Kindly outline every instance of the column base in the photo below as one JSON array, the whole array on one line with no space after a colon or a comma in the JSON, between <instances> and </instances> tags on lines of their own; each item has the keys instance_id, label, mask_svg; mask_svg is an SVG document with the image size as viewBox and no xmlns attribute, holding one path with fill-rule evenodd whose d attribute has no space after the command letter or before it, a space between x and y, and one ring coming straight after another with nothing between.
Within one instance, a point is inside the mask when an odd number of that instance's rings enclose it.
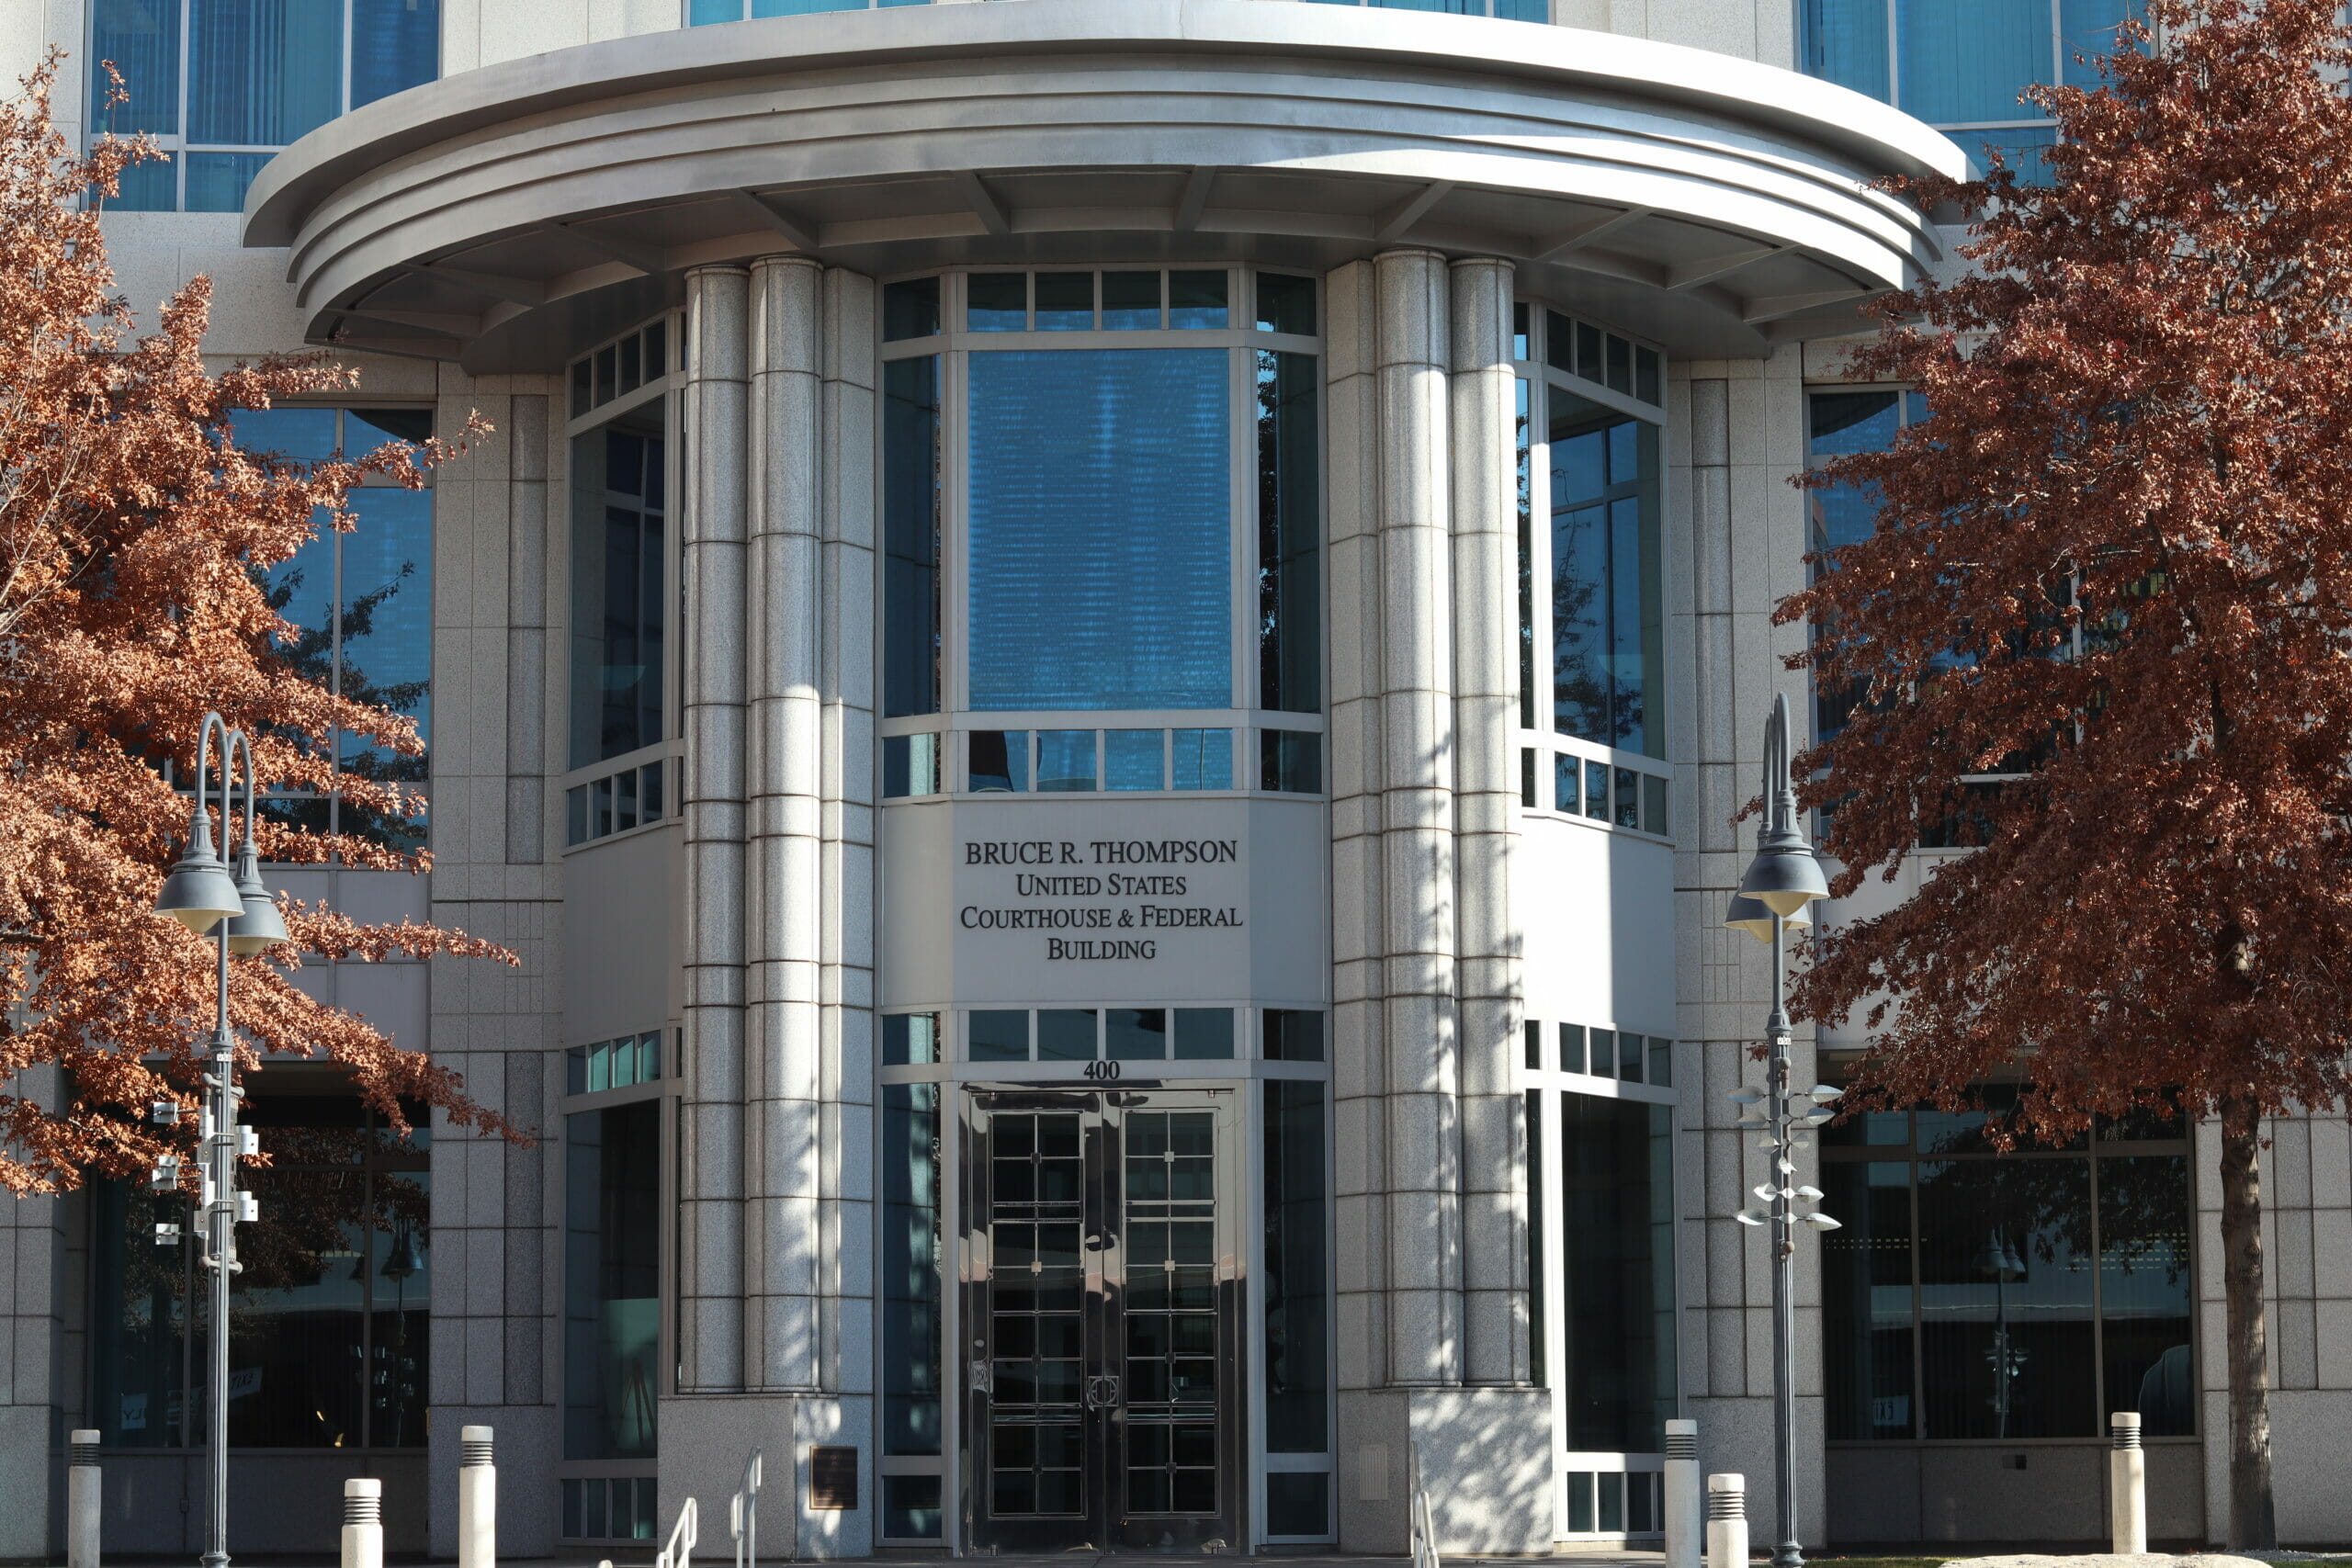
<instances>
[{"instance_id":1,"label":"column base","mask_svg":"<svg viewBox=\"0 0 2352 1568\"><path fill-rule=\"evenodd\" d=\"M1552 1393L1541 1389L1460 1388L1342 1392L1339 1397L1340 1467L1340 1547L1343 1552L1398 1556L1410 1551L1408 1456L1417 1445L1423 1488L1429 1497L1437 1547L1441 1554L1542 1554L1550 1552L1555 1539L1554 1464L1550 1448Z\"/></svg>"},{"instance_id":2,"label":"column base","mask_svg":"<svg viewBox=\"0 0 2352 1568\"><path fill-rule=\"evenodd\" d=\"M774 1393L673 1396L661 1400L659 1410L659 1528L652 1548L660 1550L688 1495L697 1499L700 1540L694 1555L704 1562L729 1557L729 1507L752 1449L763 1450L763 1483L759 1495L759 1553L762 1560L863 1558L872 1553L879 1484L875 1473L871 1398L864 1395ZM816 1510L809 1506L809 1450L818 1445L856 1450L857 1507Z\"/></svg>"}]
</instances>

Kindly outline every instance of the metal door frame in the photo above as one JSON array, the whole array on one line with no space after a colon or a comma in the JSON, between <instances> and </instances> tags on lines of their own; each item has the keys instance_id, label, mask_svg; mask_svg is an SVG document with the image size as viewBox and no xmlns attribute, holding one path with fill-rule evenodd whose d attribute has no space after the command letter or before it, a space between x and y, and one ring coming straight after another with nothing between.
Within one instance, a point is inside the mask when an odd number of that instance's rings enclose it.
<instances>
[{"instance_id":1,"label":"metal door frame","mask_svg":"<svg viewBox=\"0 0 2352 1568\"><path fill-rule=\"evenodd\" d=\"M1243 1086L1166 1088L1148 1081L1103 1089L1024 1084L966 1084L957 1086L955 1243L958 1249L952 1367L957 1410L953 1427L957 1554L1079 1550L1154 1551L1245 1549L1250 1515L1251 1432L1248 1348L1250 1122ZM986 1205L990 1190L989 1115L1029 1111L1079 1112L1085 1188L1082 1206L1087 1457L1084 1514L998 1523L986 1517L989 1371L975 1371L976 1353L989 1349L990 1271ZM1127 1111L1206 1110L1216 1112L1216 1258L1218 1509L1215 1515L1126 1515L1125 1499L1124 1189L1125 1122Z\"/></svg>"}]
</instances>

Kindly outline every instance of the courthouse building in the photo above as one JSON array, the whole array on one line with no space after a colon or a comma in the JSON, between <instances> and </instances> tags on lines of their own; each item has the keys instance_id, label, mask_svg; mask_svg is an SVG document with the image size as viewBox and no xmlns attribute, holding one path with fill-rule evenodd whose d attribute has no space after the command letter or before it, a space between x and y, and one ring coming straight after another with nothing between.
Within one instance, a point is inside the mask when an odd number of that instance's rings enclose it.
<instances>
[{"instance_id":1,"label":"courthouse building","mask_svg":"<svg viewBox=\"0 0 2352 1568\"><path fill-rule=\"evenodd\" d=\"M368 818L337 799L271 801L284 818L431 848L429 876L286 868L275 885L379 919L422 915L508 945L522 963L311 966L302 982L446 1063L537 1142L387 1134L323 1065L273 1062L252 1080L269 1168L232 1322L232 1549L326 1551L346 1476L381 1476L394 1551L450 1551L459 1426L496 1428L503 1552L646 1562L689 1496L709 1555L756 1449L763 1552L1401 1550L1417 1472L1446 1551L1523 1553L1657 1537L1663 1421L1695 1416L1704 1461L1769 1489L1770 1332L1765 1242L1729 1220L1770 1158L1731 1125L1769 996L1761 948L1721 926L1773 692L1808 703L1769 611L1868 507L1787 484L1813 457L1892 438L1905 393L1841 379L1859 302L1951 264L1958 235L1871 184L2050 140L2014 96L2111 30L2121 0L43 0L0 23L12 72L63 46L71 134L149 130L171 154L128 175L106 226L135 307L209 273L221 360L319 344L362 371L349 398L239 419L243 439L298 457L492 423L423 493L376 489L273 581L318 670L418 719L430 818ZM1798 1502L1808 1543L2100 1538L2106 1412L2143 1413L2157 1539L2209 1540L2226 1492L2211 1144L2177 1123L2112 1125L2075 1148L1995 1159L1975 1117L1917 1112L1835 1128L1800 1164L1845 1227L1800 1247ZM185 1553L202 1541L204 1374L188 1258L153 1240L167 1201L107 1183L0 1209L0 1559L58 1546L66 1432L101 1432L109 1552ZM2292 1540L2352 1538L2352 1156L2343 1121L2280 1123L2269 1181L2280 1528ZM1799 1072L1835 1081L1860 1037L1805 1031Z\"/></svg>"}]
</instances>

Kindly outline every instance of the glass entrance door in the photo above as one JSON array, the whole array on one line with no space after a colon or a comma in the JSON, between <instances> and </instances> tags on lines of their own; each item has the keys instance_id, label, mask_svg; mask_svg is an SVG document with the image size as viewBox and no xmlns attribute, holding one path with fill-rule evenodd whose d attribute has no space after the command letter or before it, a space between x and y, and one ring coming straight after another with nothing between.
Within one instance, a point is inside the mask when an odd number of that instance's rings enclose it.
<instances>
[{"instance_id":1,"label":"glass entrance door","mask_svg":"<svg viewBox=\"0 0 2352 1568\"><path fill-rule=\"evenodd\" d=\"M1240 1542L1243 1485L1238 1096L1225 1091L1136 1089L1074 1092L979 1090L967 1096L964 1501L967 1550L1196 1550L1211 1541Z\"/></svg>"}]
</instances>

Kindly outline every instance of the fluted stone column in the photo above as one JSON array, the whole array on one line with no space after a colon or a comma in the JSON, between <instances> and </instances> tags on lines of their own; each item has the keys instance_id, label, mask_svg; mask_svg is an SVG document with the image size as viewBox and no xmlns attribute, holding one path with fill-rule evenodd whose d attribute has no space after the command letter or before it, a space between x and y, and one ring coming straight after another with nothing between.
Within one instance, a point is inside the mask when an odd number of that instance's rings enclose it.
<instances>
[{"instance_id":1,"label":"fluted stone column","mask_svg":"<svg viewBox=\"0 0 2352 1568\"><path fill-rule=\"evenodd\" d=\"M836 268L825 272L820 307L822 372L820 390L821 649L820 1089L819 1371L820 1387L853 1393L873 1393L873 1181L875 780L873 776L876 513L876 451L879 393L877 288L870 277Z\"/></svg>"},{"instance_id":2,"label":"fluted stone column","mask_svg":"<svg viewBox=\"0 0 2352 1568\"><path fill-rule=\"evenodd\" d=\"M877 293L871 279L790 254L692 273L689 514L688 871L692 908L714 925L690 936L689 1000L687 1179L689 1236L704 1249L685 1269L709 1350L688 1339L686 1395L664 1412L662 1500L665 1518L694 1495L707 1517L720 1517L750 1450L765 1449L770 1485L787 1497L806 1488L787 1455L812 1443L872 1450L873 704ZM803 1514L795 1544L802 1557L860 1556L871 1549L872 1506ZM715 850L696 826L696 810L735 836ZM723 1214L721 1171L734 1176L736 1202ZM730 1012L717 971L736 976Z\"/></svg>"},{"instance_id":3,"label":"fluted stone column","mask_svg":"<svg viewBox=\"0 0 2352 1568\"><path fill-rule=\"evenodd\" d=\"M746 946L745 1296L746 1388L760 1390L817 1389L818 1205L820 1081L821 769L819 407L820 265L801 257L766 257L753 263L750 289L750 521L748 728L750 918Z\"/></svg>"},{"instance_id":4,"label":"fluted stone column","mask_svg":"<svg viewBox=\"0 0 2352 1568\"><path fill-rule=\"evenodd\" d=\"M1375 1389L1386 1383L1388 1317L1385 1224L1382 1050L1385 944L1380 932L1380 644L1375 519L1377 482L1371 462L1376 438L1374 272L1370 262L1355 262L1329 274L1325 287L1325 386L1328 457L1327 564L1330 592L1329 736L1331 798L1333 957L1332 1065L1334 1096L1336 1372L1341 1389Z\"/></svg>"},{"instance_id":5,"label":"fluted stone column","mask_svg":"<svg viewBox=\"0 0 2352 1568\"><path fill-rule=\"evenodd\" d=\"M1510 867L1520 803L1517 779L1516 536L1515 393L1511 363L1513 267L1504 261L1478 257L1452 264L1452 533L1456 941L1464 1219L1464 1378L1473 1383L1516 1383L1532 1370L1527 1339L1523 1105L1514 1069L1523 1013L1520 938L1511 914Z\"/></svg>"},{"instance_id":6,"label":"fluted stone column","mask_svg":"<svg viewBox=\"0 0 2352 1568\"><path fill-rule=\"evenodd\" d=\"M1509 266L1406 249L1337 269L1327 280L1334 954L1333 1066L1338 1243L1339 1510L1342 1551L1397 1553L1406 1548L1409 1456L1430 1478L1479 1477L1480 1485L1430 1488L1442 1549L1528 1553L1551 1544L1548 1393L1528 1387L1518 1115L1512 1063L1520 1008L1507 869L1515 818L1515 543Z\"/></svg>"},{"instance_id":7,"label":"fluted stone column","mask_svg":"<svg viewBox=\"0 0 2352 1568\"><path fill-rule=\"evenodd\" d=\"M748 548L746 490L748 273L738 266L695 268L687 276L689 365L684 397L687 456L684 546L688 639L683 700L685 754L682 794L687 886L679 1284L682 1393L734 1391L744 1386L744 1145L746 577Z\"/></svg>"},{"instance_id":8,"label":"fluted stone column","mask_svg":"<svg viewBox=\"0 0 2352 1568\"><path fill-rule=\"evenodd\" d=\"M1375 377L1380 489L1377 500L1382 749L1378 756L1383 889L1385 1096L1392 1320L1388 1368L1391 1386L1447 1385L1462 1377L1460 1077L1453 883L1453 748L1447 267L1436 253L1400 250L1375 258Z\"/></svg>"}]
</instances>

